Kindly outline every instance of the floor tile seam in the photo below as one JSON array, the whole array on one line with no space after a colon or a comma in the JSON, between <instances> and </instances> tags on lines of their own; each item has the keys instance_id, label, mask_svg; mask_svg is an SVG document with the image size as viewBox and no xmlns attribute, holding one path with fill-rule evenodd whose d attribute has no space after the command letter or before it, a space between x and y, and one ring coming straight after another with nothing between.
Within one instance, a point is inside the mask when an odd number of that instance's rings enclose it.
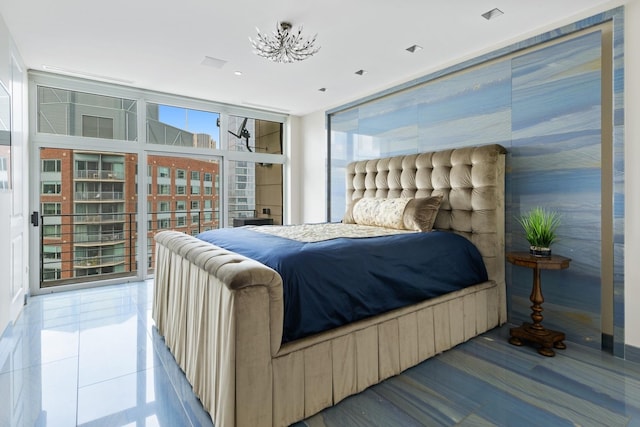
<instances>
[{"instance_id":1,"label":"floor tile seam","mask_svg":"<svg viewBox=\"0 0 640 427\"><path fill-rule=\"evenodd\" d=\"M120 372L112 377L96 381L95 383L97 383L125 376L132 375L147 371L155 368L160 365L154 360L147 364L145 359L145 367L138 368L137 366L134 368L128 369L124 372ZM136 353L136 358L139 358L141 351L138 349ZM90 383L79 385L82 387L93 384L94 382ZM83 357L87 357L86 355Z\"/></svg>"},{"instance_id":2,"label":"floor tile seam","mask_svg":"<svg viewBox=\"0 0 640 427\"><path fill-rule=\"evenodd\" d=\"M88 384L79 385L80 377L78 372L78 393L84 388L93 386L127 376L137 374L143 371L161 369L163 374L165 375L180 405L185 416L189 421L191 427L195 427L192 419L188 415L188 413L184 405L185 404L178 391L177 386L174 382L168 371L164 360L159 353L156 347L152 346L153 350L156 354L156 358L160 360L160 364L155 364L144 369L140 369L134 372L131 372ZM148 339L153 343L153 336L151 328L144 328L144 329ZM141 318L139 303L137 304L136 316L138 321L144 323L143 320L147 320ZM144 310L145 315L146 317L146 309Z\"/></svg>"},{"instance_id":3,"label":"floor tile seam","mask_svg":"<svg viewBox=\"0 0 640 427\"><path fill-rule=\"evenodd\" d=\"M50 360L45 361L47 362L35 363L30 363L21 367L21 368L11 370L6 372L13 372L22 371L26 369L31 369L39 367L45 368L56 363L64 362L73 359L78 359L80 355L74 354L76 355L62 357L58 359ZM4 373L3 371L0 374Z\"/></svg>"},{"instance_id":4,"label":"floor tile seam","mask_svg":"<svg viewBox=\"0 0 640 427\"><path fill-rule=\"evenodd\" d=\"M95 326L87 325L88 322L89 324L98 322L103 321L106 319L119 319L125 317L129 318L133 316L139 319L139 314L137 310L127 313L122 313L111 315L102 316L93 318L79 319L80 324L79 327L79 331L82 332L83 330L92 329L98 327L110 326L113 322L108 324ZM103 311L102 309L97 311Z\"/></svg>"},{"instance_id":5,"label":"floor tile seam","mask_svg":"<svg viewBox=\"0 0 640 427\"><path fill-rule=\"evenodd\" d=\"M138 375L138 374L146 371L153 370L159 367L158 365L154 365L146 368L133 371L125 373L122 373L112 377L100 380L85 384L80 384L80 375L79 371L80 367L78 365L78 390L93 386L114 380L123 378L129 376L134 375Z\"/></svg>"},{"instance_id":6,"label":"floor tile seam","mask_svg":"<svg viewBox=\"0 0 640 427\"><path fill-rule=\"evenodd\" d=\"M36 326L43 330L50 329L43 325L48 322L53 322L58 320L62 320L69 317L68 324L66 320L64 323L56 323L55 325L56 327L63 326L70 324L77 323L80 319L78 318L80 313L61 316L57 316L46 318L40 316L37 318L33 318L29 320L24 323L23 327L27 328Z\"/></svg>"},{"instance_id":7,"label":"floor tile seam","mask_svg":"<svg viewBox=\"0 0 640 427\"><path fill-rule=\"evenodd\" d=\"M98 310L92 309L87 309L85 310L79 309L74 312L75 313L52 316L48 317L46 311L55 311L64 309L69 307L64 307L43 311L45 312L30 313L28 308L25 309L25 316L23 316L24 321L23 322L25 326L30 325L32 326L39 323L42 324L53 321L69 318L71 323L77 322L82 320L81 317L89 313L93 313L97 311L104 311L106 310L121 309L123 304L115 304L111 307L103 307ZM78 307L82 305L74 305L74 307Z\"/></svg>"},{"instance_id":8,"label":"floor tile seam","mask_svg":"<svg viewBox=\"0 0 640 427\"><path fill-rule=\"evenodd\" d=\"M147 314L150 310L149 304L137 304L136 307L138 314L142 320L146 320L147 318Z\"/></svg>"},{"instance_id":9,"label":"floor tile seam","mask_svg":"<svg viewBox=\"0 0 640 427\"><path fill-rule=\"evenodd\" d=\"M0 371L0 375L8 374L11 373L15 373L28 370L39 367L47 368L50 365L66 361L70 359L79 359L79 355L74 355L72 356L63 357L58 359L52 360L42 363L30 363L19 368L5 371Z\"/></svg>"},{"instance_id":10,"label":"floor tile seam","mask_svg":"<svg viewBox=\"0 0 640 427\"><path fill-rule=\"evenodd\" d=\"M127 372L120 375L94 382L80 385L80 375L78 372L78 388L82 388L123 377L135 374L152 369L154 369L159 366L155 363L142 369L137 369L134 371ZM79 332L78 346L78 350L80 353L81 340L82 342L81 332L89 330L87 329L83 329L81 324ZM153 348L151 337L150 339L149 334L147 328L143 328L145 329L145 334ZM135 317L137 322L140 322L140 316L136 309ZM136 357L140 357L139 356L140 349L138 348L136 352ZM91 322L103 319L102 318L89 320L87 321ZM109 325L102 325L105 326L111 326ZM80 365L80 362L77 364Z\"/></svg>"},{"instance_id":11,"label":"floor tile seam","mask_svg":"<svg viewBox=\"0 0 640 427\"><path fill-rule=\"evenodd\" d=\"M164 368L162 360L158 357L155 359L160 359L160 363L156 363L155 360L150 364L144 368L130 370L126 372L122 372L112 377L89 383L84 384L80 384L80 374L78 371L78 387L81 388L86 387L108 381L132 375L136 375L140 373L161 367ZM138 357L140 353L139 348L135 356ZM78 361L79 368L80 370L80 361ZM77 357L80 359L80 356ZM155 349L152 350L155 351Z\"/></svg>"},{"instance_id":12,"label":"floor tile seam","mask_svg":"<svg viewBox=\"0 0 640 427\"><path fill-rule=\"evenodd\" d=\"M78 301L77 306L84 306L101 303L107 303L112 304L115 306L119 306L123 304L134 305L138 303L137 298L131 295L127 294L121 295L105 295L88 298ZM122 300L125 299L125 301Z\"/></svg>"}]
</instances>

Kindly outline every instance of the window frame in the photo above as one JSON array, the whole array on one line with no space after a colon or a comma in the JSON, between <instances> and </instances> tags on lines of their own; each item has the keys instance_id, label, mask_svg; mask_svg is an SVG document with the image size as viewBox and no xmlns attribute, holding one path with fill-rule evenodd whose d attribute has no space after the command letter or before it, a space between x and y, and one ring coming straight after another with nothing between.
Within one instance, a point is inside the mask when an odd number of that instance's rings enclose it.
<instances>
[{"instance_id":1,"label":"window frame","mask_svg":"<svg viewBox=\"0 0 640 427\"><path fill-rule=\"evenodd\" d=\"M58 216L62 214L62 204L59 202L42 202L41 205L41 211L40 211L42 215L58 215ZM54 211L52 214L51 212L47 213L47 208L46 210L47 205L54 205Z\"/></svg>"},{"instance_id":2,"label":"window frame","mask_svg":"<svg viewBox=\"0 0 640 427\"><path fill-rule=\"evenodd\" d=\"M227 120L232 115L247 117L251 119L278 122L287 127L290 119L287 114L225 104L109 83L53 74L34 70L28 74L29 93L34 107L29 113L30 158L31 164L29 168L34 176L42 172L35 161L41 160L36 151L40 148L61 148L137 154L138 160L135 188L138 199L136 234L146 236L147 230L153 230L153 222L147 218L148 212L146 200L149 195L155 195L156 184L153 165L146 164L146 156L150 154L167 156L209 158L218 162L218 173L214 174L216 193L216 205L222 204L223 208L213 213L221 227L231 226L226 206L227 181L224 176L228 160L239 160L283 165L283 211L287 211L287 163L285 154L249 153L229 150L225 138L221 136L216 148L208 149L162 145L147 142L145 128L147 102L169 105L201 111L220 112L220 135L227 135ZM135 115L134 130L127 130L124 139L116 139L122 136L114 134L114 139L105 139L73 135L58 135L38 131L38 90L40 86L89 94L124 99L127 114ZM30 268L33 296L44 292L39 288L38 268ZM136 254L139 276L142 280L148 277L143 261ZM30 191L30 205L38 205L42 190L41 185L38 191ZM137 238L138 254L143 254L146 246L142 238ZM38 260L38 245L31 245L31 260ZM57 192L50 194L60 198L60 188L55 185L46 188ZM282 136L286 146L288 132L283 127ZM200 194L203 193L201 180L196 185ZM98 112L85 114L107 117ZM39 178L31 181L39 185Z\"/></svg>"},{"instance_id":3,"label":"window frame","mask_svg":"<svg viewBox=\"0 0 640 427\"><path fill-rule=\"evenodd\" d=\"M41 172L46 173L57 173L61 172L61 159L41 159ZM52 162L56 162L54 163L55 165L54 170L45 170L45 164L51 163Z\"/></svg>"},{"instance_id":4,"label":"window frame","mask_svg":"<svg viewBox=\"0 0 640 427\"><path fill-rule=\"evenodd\" d=\"M43 195L58 195L62 194L62 182L60 181L41 181L41 189L40 194ZM56 191L52 192L45 192L45 186L54 186Z\"/></svg>"}]
</instances>

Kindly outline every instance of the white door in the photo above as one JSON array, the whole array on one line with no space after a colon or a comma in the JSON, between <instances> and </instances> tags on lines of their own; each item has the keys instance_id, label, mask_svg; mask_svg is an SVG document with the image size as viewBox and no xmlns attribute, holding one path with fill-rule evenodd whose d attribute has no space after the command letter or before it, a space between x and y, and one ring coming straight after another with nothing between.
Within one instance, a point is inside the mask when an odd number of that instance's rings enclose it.
<instances>
[{"instance_id":1,"label":"white door","mask_svg":"<svg viewBox=\"0 0 640 427\"><path fill-rule=\"evenodd\" d=\"M17 318L24 304L26 269L24 238L25 225L24 214L24 193L26 189L25 168L21 167L24 163L25 138L24 103L24 74L12 55L12 79L10 89L0 84L0 129L9 138L2 138L4 148L9 149L0 151L0 157L4 156L8 160L5 179L6 183L0 191L0 271L7 280L0 280L0 329L0 334L4 331L8 324Z\"/></svg>"}]
</instances>

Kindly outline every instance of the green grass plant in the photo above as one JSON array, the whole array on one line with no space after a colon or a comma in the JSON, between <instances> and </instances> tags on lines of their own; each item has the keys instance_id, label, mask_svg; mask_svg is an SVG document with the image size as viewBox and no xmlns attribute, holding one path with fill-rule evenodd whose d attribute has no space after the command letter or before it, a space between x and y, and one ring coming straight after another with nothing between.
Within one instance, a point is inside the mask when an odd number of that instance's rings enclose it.
<instances>
[{"instance_id":1,"label":"green grass plant","mask_svg":"<svg viewBox=\"0 0 640 427\"><path fill-rule=\"evenodd\" d=\"M557 212L540 207L535 207L526 214L518 218L518 221L524 230L526 239L531 246L539 248L550 248L551 244L557 240L556 230L560 224L560 217Z\"/></svg>"}]
</instances>

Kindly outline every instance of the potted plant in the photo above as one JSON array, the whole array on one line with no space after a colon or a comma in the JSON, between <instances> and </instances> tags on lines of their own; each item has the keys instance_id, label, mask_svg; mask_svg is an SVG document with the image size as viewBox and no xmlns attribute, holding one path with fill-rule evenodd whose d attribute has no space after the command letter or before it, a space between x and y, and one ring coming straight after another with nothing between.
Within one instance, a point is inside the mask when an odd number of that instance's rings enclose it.
<instances>
[{"instance_id":1,"label":"potted plant","mask_svg":"<svg viewBox=\"0 0 640 427\"><path fill-rule=\"evenodd\" d=\"M551 257L551 251L550 246L557 239L556 230L560 223L560 218L558 213L541 207L535 207L526 214L517 219L524 231L526 239L530 245L530 253L535 256L544 257Z\"/></svg>"}]
</instances>

